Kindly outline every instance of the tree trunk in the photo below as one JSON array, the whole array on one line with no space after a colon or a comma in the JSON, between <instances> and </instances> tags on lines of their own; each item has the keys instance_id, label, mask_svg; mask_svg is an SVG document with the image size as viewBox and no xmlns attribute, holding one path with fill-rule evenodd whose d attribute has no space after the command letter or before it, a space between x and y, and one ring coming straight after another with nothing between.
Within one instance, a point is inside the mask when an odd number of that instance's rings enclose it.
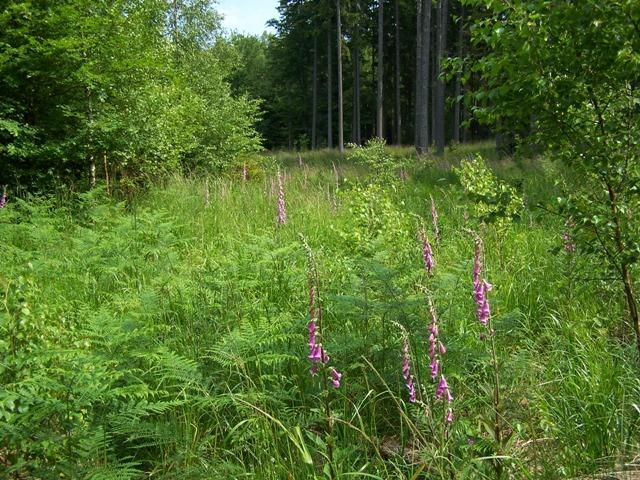
<instances>
[{"instance_id":1,"label":"tree trunk","mask_svg":"<svg viewBox=\"0 0 640 480\"><path fill-rule=\"evenodd\" d=\"M421 117L422 107L421 91L422 87L423 70L421 54L422 42L421 32L422 30L422 8L423 0L417 0L416 3L417 10L416 15L416 58L415 83L415 107L414 142L417 154L422 154L421 148L422 144L421 139L422 126L423 122Z\"/></svg>"},{"instance_id":2,"label":"tree trunk","mask_svg":"<svg viewBox=\"0 0 640 480\"><path fill-rule=\"evenodd\" d=\"M377 104L376 129L377 137L381 139L384 138L384 127L383 123L384 119L383 114L383 82L384 78L383 71L383 66L384 30L384 0L379 0L378 13L378 31L377 54Z\"/></svg>"},{"instance_id":3,"label":"tree trunk","mask_svg":"<svg viewBox=\"0 0 640 480\"><path fill-rule=\"evenodd\" d=\"M446 32L448 20L448 0L439 0L438 22L437 45L437 70L436 91L436 117L435 134L436 152L438 156L444 154L445 140L445 82L442 76L442 65L446 52Z\"/></svg>"},{"instance_id":4,"label":"tree trunk","mask_svg":"<svg viewBox=\"0 0 640 480\"><path fill-rule=\"evenodd\" d=\"M453 132L453 138L455 143L460 143L461 137L461 102L460 98L461 94L461 72L456 73L455 86L455 100L454 109ZM462 4L460 13L458 29L458 50L457 55L461 60L463 53L463 43L464 39L463 35L464 27L464 7Z\"/></svg>"},{"instance_id":5,"label":"tree trunk","mask_svg":"<svg viewBox=\"0 0 640 480\"><path fill-rule=\"evenodd\" d=\"M327 47L327 116L328 120L327 131L327 144L328 148L333 148L333 138L332 121L333 123L332 114L332 57L331 28L331 22L329 18L328 24Z\"/></svg>"},{"instance_id":6,"label":"tree trunk","mask_svg":"<svg viewBox=\"0 0 640 480\"><path fill-rule=\"evenodd\" d=\"M400 29L399 0L395 0L395 5L395 125L396 129L395 142L398 146L402 144L402 127L401 104L401 88L400 81L401 83L400 66Z\"/></svg>"},{"instance_id":7,"label":"tree trunk","mask_svg":"<svg viewBox=\"0 0 640 480\"><path fill-rule=\"evenodd\" d=\"M338 77L338 105L339 109L338 120L338 141L340 154L344 152L344 121L343 98L343 83L342 60L342 39L341 16L341 9L340 0L337 0L337 31Z\"/></svg>"},{"instance_id":8,"label":"tree trunk","mask_svg":"<svg viewBox=\"0 0 640 480\"><path fill-rule=\"evenodd\" d=\"M317 105L318 89L317 74L318 66L317 43L317 36L314 32L313 60L313 76L312 99L312 108L311 147L314 151L317 147Z\"/></svg>"},{"instance_id":9,"label":"tree trunk","mask_svg":"<svg viewBox=\"0 0 640 480\"><path fill-rule=\"evenodd\" d=\"M436 92L437 70L437 34L439 25L437 19L438 19L439 5L436 4L434 12L434 19L430 37L432 54L430 65L431 70L430 71L431 76L429 84L430 92L429 99L430 97L430 103L431 113L429 117L431 123L429 133L430 131L429 145L433 145L436 134L436 101L437 97Z\"/></svg>"},{"instance_id":10,"label":"tree trunk","mask_svg":"<svg viewBox=\"0 0 640 480\"><path fill-rule=\"evenodd\" d=\"M356 144L361 144L361 115L360 92L360 55L359 34L357 31L353 51L354 84L353 89L353 122L352 141Z\"/></svg>"},{"instance_id":11,"label":"tree trunk","mask_svg":"<svg viewBox=\"0 0 640 480\"><path fill-rule=\"evenodd\" d=\"M430 71L431 29L431 0L419 0L418 14L417 55L417 70L418 76L417 80L416 107L416 149L418 154L425 154L429 145L429 93Z\"/></svg>"},{"instance_id":12,"label":"tree trunk","mask_svg":"<svg viewBox=\"0 0 640 480\"><path fill-rule=\"evenodd\" d=\"M609 203L612 216L614 220L614 236L619 256L622 257L620 268L621 279L623 284L630 318L636 337L636 345L640 355L640 315L635 294L628 261L624 259L625 251L625 245L623 240L622 227L618 206L617 193L611 183L607 181L607 188L609 196Z\"/></svg>"}]
</instances>

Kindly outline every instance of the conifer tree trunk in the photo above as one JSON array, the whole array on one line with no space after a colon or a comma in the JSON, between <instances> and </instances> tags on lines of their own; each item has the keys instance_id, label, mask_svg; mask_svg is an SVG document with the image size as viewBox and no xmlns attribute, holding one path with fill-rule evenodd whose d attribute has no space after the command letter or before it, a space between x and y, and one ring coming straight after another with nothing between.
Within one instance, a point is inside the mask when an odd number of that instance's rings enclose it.
<instances>
[{"instance_id":1,"label":"conifer tree trunk","mask_svg":"<svg viewBox=\"0 0 640 480\"><path fill-rule=\"evenodd\" d=\"M342 38L341 15L341 7L340 0L337 0L337 41L338 63L338 104L339 110L338 127L339 149L340 153L344 153L344 122L343 99L343 83L342 60Z\"/></svg>"},{"instance_id":2,"label":"conifer tree trunk","mask_svg":"<svg viewBox=\"0 0 640 480\"><path fill-rule=\"evenodd\" d=\"M437 65L436 69L437 73L436 86L436 106L435 117L436 115L435 135L436 153L441 156L444 152L445 142L445 82L442 76L443 71L442 66L446 51L446 34L448 18L448 0L439 0L438 19L437 46Z\"/></svg>"},{"instance_id":3,"label":"conifer tree trunk","mask_svg":"<svg viewBox=\"0 0 640 480\"><path fill-rule=\"evenodd\" d=\"M431 0L419 0L418 17L418 36L419 45L417 49L419 56L417 54L417 72L419 76L417 80L416 130L416 149L418 154L425 154L430 143L429 132L430 123L429 120L429 103L430 69L431 35Z\"/></svg>"},{"instance_id":4,"label":"conifer tree trunk","mask_svg":"<svg viewBox=\"0 0 640 480\"><path fill-rule=\"evenodd\" d=\"M361 82L360 75L360 50L358 33L357 32L353 52L354 84L353 89L353 121L352 142L356 144L361 144L361 118L360 89L361 91L360 82Z\"/></svg>"},{"instance_id":5,"label":"conifer tree trunk","mask_svg":"<svg viewBox=\"0 0 640 480\"><path fill-rule=\"evenodd\" d=\"M399 0L395 0L395 5L395 117L396 135L395 142L398 146L402 144L402 126L401 103L401 89L400 80L401 82L400 67L400 19Z\"/></svg>"},{"instance_id":6,"label":"conifer tree trunk","mask_svg":"<svg viewBox=\"0 0 640 480\"><path fill-rule=\"evenodd\" d=\"M328 148L333 148L333 134L332 125L333 121L332 116L332 55L331 28L331 22L329 18L328 24L327 47L327 120L328 123L327 128L327 144Z\"/></svg>"},{"instance_id":7,"label":"conifer tree trunk","mask_svg":"<svg viewBox=\"0 0 640 480\"><path fill-rule=\"evenodd\" d=\"M461 91L461 74L459 71L456 75L455 84L455 97L453 127L453 138L455 143L460 143L461 137L461 105L462 103L460 99ZM464 25L464 5L461 5L458 29L458 36L457 40L458 44L458 50L457 54L458 58L462 58L463 52L463 43L464 37L463 33Z\"/></svg>"},{"instance_id":8,"label":"conifer tree trunk","mask_svg":"<svg viewBox=\"0 0 640 480\"><path fill-rule=\"evenodd\" d=\"M417 154L422 154L421 148L422 144L421 138L423 121L421 116L422 110L422 100L421 96L423 69L421 54L422 44L422 39L421 35L422 29L422 8L423 0L416 0L416 66L415 75L415 109L414 132L414 142Z\"/></svg>"},{"instance_id":9,"label":"conifer tree trunk","mask_svg":"<svg viewBox=\"0 0 640 480\"><path fill-rule=\"evenodd\" d=\"M383 53L384 43L384 0L379 0L378 13L378 30L377 53L377 100L376 131L377 137L381 139L384 138L384 127L383 123L384 119L383 114L383 102L384 98L383 89L384 85L383 62L384 57Z\"/></svg>"},{"instance_id":10,"label":"conifer tree trunk","mask_svg":"<svg viewBox=\"0 0 640 480\"><path fill-rule=\"evenodd\" d=\"M312 108L311 147L314 151L317 147L317 111L318 83L317 79L318 67L317 40L317 36L314 31L313 61L313 76L312 99Z\"/></svg>"}]
</instances>

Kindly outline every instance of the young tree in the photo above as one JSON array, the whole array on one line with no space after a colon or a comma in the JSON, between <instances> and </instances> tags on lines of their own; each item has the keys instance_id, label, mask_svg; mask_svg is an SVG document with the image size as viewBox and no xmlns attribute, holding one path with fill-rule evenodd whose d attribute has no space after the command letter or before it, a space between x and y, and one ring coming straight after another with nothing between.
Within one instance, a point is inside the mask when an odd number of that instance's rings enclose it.
<instances>
[{"instance_id":1,"label":"young tree","mask_svg":"<svg viewBox=\"0 0 640 480\"><path fill-rule=\"evenodd\" d=\"M475 68L482 75L484 88L480 95L491 95L491 102L476 111L483 121L514 131L530 132L531 118L535 120L534 141L568 166L570 173L564 179L565 191L560 203L561 211L571 218L579 240L579 249L595 258L597 265L605 265L620 281L631 324L636 336L637 348L640 353L640 317L633 273L640 258L640 224L636 216L640 208L640 108L640 4L635 0L583 0L579 2L535 0L516 2L465 0L466 4L487 6L491 15L475 24L473 40L487 46L489 53L480 59Z\"/></svg>"}]
</instances>

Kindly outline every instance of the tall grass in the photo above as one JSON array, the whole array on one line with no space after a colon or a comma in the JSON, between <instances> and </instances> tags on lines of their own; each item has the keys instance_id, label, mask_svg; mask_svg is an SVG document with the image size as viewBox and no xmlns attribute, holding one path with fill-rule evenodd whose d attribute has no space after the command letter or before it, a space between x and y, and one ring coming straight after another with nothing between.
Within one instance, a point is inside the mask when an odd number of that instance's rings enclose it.
<instances>
[{"instance_id":1,"label":"tall grass","mask_svg":"<svg viewBox=\"0 0 640 480\"><path fill-rule=\"evenodd\" d=\"M495 478L491 440L491 371L472 295L473 240L464 229L480 229L485 245L485 273L494 286L491 299L504 402L502 419L508 440L503 451L505 470L513 478L567 478L614 467L638 454L640 385L633 351L619 327L625 313L614 283L602 278L596 267L562 249L563 220L547 213L544 203L553 197L554 172L544 162L527 159L497 160L488 144L450 150L443 159L415 158L409 149L392 149L393 156L407 164L409 179L390 188L370 189L367 170L330 152L301 153L274 153L271 168L250 169L246 183L239 172L216 178L174 178L150 189L128 204L108 198L100 190L66 199L14 198L0 213L0 358L0 469L7 478L247 478ZM470 205L451 170L461 158L481 151L500 177L518 188L527 206L519 221L503 227L481 226L466 214ZM418 398L434 413L443 407L433 402L428 355L429 314L424 289L434 297L446 353L447 379L454 393L456 418L445 441L433 441L439 419L410 403L402 375L402 335L393 322L399 322L409 333ZM326 337L334 366L343 373L341 388L331 391L331 419L325 414L323 380L309 375L307 335L308 285L306 257L298 234L306 236L318 263ZM437 267L432 278L425 274L417 230L430 222L430 194L437 204L442 242L433 246ZM288 223L278 226L276 164L283 168Z\"/></svg>"}]
</instances>

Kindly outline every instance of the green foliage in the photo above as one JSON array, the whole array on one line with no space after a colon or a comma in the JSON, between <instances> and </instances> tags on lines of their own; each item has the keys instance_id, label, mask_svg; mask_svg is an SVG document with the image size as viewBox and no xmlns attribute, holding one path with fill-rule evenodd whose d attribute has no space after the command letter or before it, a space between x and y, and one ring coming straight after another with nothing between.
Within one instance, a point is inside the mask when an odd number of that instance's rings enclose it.
<instances>
[{"instance_id":1,"label":"green foliage","mask_svg":"<svg viewBox=\"0 0 640 480\"><path fill-rule=\"evenodd\" d=\"M8 167L0 170L0 184L38 183L46 185L55 177L70 182L88 178L91 165L97 166L97 177L155 178L163 174L198 168L212 170L228 164L239 154L259 150L260 140L252 126L258 119L257 103L242 96L232 96L227 79L234 67L235 58L218 39L218 16L206 0L186 0L170 2L121 0L107 5L85 0L66 2L34 2L11 0L3 9L0 19L0 42L4 45L0 61L0 162Z\"/></svg>"},{"instance_id":2,"label":"green foliage","mask_svg":"<svg viewBox=\"0 0 640 480\"><path fill-rule=\"evenodd\" d=\"M85 194L45 198L13 198L0 212L0 407L0 473L9 479L28 478L244 478L326 478L330 459L337 477L406 478L492 477L491 408L487 401L492 378L472 296L471 278L473 250L461 211L474 205L472 199L459 197L455 176L415 158L408 167L410 180L389 189L370 181L371 170L344 162L334 153L304 154L301 168L295 154L276 155L271 161L283 166L289 223L284 227L275 226L276 199L266 178L214 178L175 177L138 195L126 206L97 189ZM519 213L526 221L484 226L485 271L494 288L490 297L499 359L507 439L501 447L508 476L554 478L590 474L636 455L640 423L636 403L640 388L634 356L618 320L625 310L609 280L581 281L586 266L590 279L604 273L566 254L553 253L562 245L563 220L524 209ZM311 377L307 359L308 271L298 234L306 236L317 260L326 344L333 364L344 374L341 388L326 395L322 375ZM434 401L428 363L428 310L423 289L432 294L440 321L440 336L447 348L443 364L454 398L454 423L444 438L442 403ZM432 194L441 220L441 243L432 242L437 266L433 275L424 273L415 219L428 216ZM525 164L496 164L496 177L521 178L531 196L553 191L553 178ZM412 371L423 405L410 404L402 376L401 339L396 322L407 330L411 343ZM456 163L465 152L445 152L444 164ZM336 203L333 162L343 178ZM329 440L326 401L331 409L332 432ZM208 207L203 197L206 182L210 194Z\"/></svg>"},{"instance_id":3,"label":"green foliage","mask_svg":"<svg viewBox=\"0 0 640 480\"><path fill-rule=\"evenodd\" d=\"M637 70L629 66L640 63L640 40L638 34L640 7L635 0L563 2L557 4L541 0L533 0L515 3L467 1L468 5L486 4L490 15L477 23L474 33L475 42L486 45L490 50L473 68L481 74L486 86L475 96L491 99L478 109L479 118L504 125L534 124L534 141L567 166L567 175L558 179L563 191L560 197L560 213L571 220L579 239L579 252L590 254L596 265L605 264L622 283L631 321L640 353L640 318L636 288L631 272L640 259L640 226L632 215L640 206L638 187L640 180L640 114Z\"/></svg>"},{"instance_id":4,"label":"green foliage","mask_svg":"<svg viewBox=\"0 0 640 480\"><path fill-rule=\"evenodd\" d=\"M472 160L462 160L459 167L454 168L454 172L458 175L459 180L466 195L473 203L473 215L482 222L496 222L501 225L508 223L519 217L523 207L522 199L513 187L497 179L493 172L489 169L480 155L476 155Z\"/></svg>"},{"instance_id":5,"label":"green foliage","mask_svg":"<svg viewBox=\"0 0 640 480\"><path fill-rule=\"evenodd\" d=\"M375 137L368 140L364 146L349 144L350 149L346 152L346 160L367 167L372 174L376 182L383 183L392 182L396 177L396 171L399 165L395 162L393 157L386 148L386 140Z\"/></svg>"}]
</instances>

